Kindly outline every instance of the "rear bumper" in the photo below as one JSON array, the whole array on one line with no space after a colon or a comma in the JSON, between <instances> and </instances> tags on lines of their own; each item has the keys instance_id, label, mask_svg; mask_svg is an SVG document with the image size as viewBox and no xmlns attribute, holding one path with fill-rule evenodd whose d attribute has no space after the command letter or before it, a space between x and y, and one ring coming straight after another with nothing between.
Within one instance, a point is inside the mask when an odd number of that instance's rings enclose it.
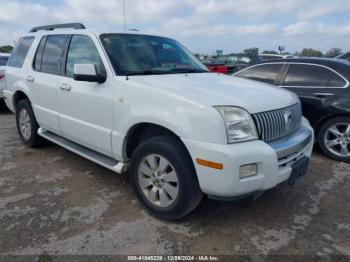
<instances>
[{"instance_id":1,"label":"rear bumper","mask_svg":"<svg viewBox=\"0 0 350 262\"><path fill-rule=\"evenodd\" d=\"M221 145L195 141L186 139L182 139L189 151L193 160L197 174L198 180L203 193L207 194L216 198L231 198L267 190L288 179L292 171L291 165L297 160L305 156L310 157L312 152L313 142L313 131L307 120L303 118L301 129L280 141L276 141L273 145L267 144L260 140L227 145ZM258 173L250 177L240 179L240 166L257 163ZM223 164L223 169L219 170L202 166L196 163L197 158L204 159Z\"/></svg>"}]
</instances>

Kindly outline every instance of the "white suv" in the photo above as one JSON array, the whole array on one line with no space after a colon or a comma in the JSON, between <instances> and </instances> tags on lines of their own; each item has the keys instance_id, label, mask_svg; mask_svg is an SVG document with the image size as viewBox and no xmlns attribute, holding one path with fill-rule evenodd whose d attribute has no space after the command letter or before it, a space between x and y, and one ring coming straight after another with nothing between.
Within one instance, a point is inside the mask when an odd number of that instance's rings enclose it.
<instances>
[{"instance_id":1,"label":"white suv","mask_svg":"<svg viewBox=\"0 0 350 262\"><path fill-rule=\"evenodd\" d=\"M140 201L155 215L164 219L178 219L187 214L198 205L204 194L215 199L230 200L247 195L255 195L287 180L293 184L297 178L306 173L313 144L313 131L306 119L302 117L300 102L296 95L266 84L210 72L186 49L175 40L157 36L120 33L100 33L87 30L82 24L65 24L34 28L20 39L8 63L6 99L7 106L16 114L18 132L23 143L31 147L39 146L43 138L58 144L117 173L129 172L135 192Z\"/></svg>"}]
</instances>

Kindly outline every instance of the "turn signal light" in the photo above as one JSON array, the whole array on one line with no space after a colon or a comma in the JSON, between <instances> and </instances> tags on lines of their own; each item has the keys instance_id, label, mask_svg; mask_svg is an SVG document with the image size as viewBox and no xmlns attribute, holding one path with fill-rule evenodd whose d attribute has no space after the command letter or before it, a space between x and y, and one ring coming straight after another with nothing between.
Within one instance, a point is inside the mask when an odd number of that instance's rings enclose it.
<instances>
[{"instance_id":1,"label":"turn signal light","mask_svg":"<svg viewBox=\"0 0 350 262\"><path fill-rule=\"evenodd\" d=\"M201 159L196 159L197 164L200 165L211 168L221 170L223 169L223 164L210 161Z\"/></svg>"}]
</instances>

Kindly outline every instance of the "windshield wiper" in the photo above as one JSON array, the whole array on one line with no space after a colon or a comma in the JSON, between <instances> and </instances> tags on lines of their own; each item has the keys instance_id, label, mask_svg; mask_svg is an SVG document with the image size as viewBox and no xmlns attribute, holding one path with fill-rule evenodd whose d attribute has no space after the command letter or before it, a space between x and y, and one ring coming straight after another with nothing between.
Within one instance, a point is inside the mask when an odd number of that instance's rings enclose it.
<instances>
[{"instance_id":1,"label":"windshield wiper","mask_svg":"<svg viewBox=\"0 0 350 262\"><path fill-rule=\"evenodd\" d=\"M143 71L133 71L127 72L127 75L131 76L132 75L148 75L163 74L167 74L171 71L167 70L166 71L164 70L145 70Z\"/></svg>"},{"instance_id":2,"label":"windshield wiper","mask_svg":"<svg viewBox=\"0 0 350 262\"><path fill-rule=\"evenodd\" d=\"M171 69L171 72L176 73L205 73L209 72L208 70L200 69L195 69L179 68L175 68Z\"/></svg>"},{"instance_id":3,"label":"windshield wiper","mask_svg":"<svg viewBox=\"0 0 350 262\"><path fill-rule=\"evenodd\" d=\"M200 73L209 72L209 71L201 69L195 69L177 68L172 68L174 69L170 69L162 70L156 69L140 71L131 71L127 72L128 77L129 76L136 75L156 75L163 74L182 73Z\"/></svg>"}]
</instances>

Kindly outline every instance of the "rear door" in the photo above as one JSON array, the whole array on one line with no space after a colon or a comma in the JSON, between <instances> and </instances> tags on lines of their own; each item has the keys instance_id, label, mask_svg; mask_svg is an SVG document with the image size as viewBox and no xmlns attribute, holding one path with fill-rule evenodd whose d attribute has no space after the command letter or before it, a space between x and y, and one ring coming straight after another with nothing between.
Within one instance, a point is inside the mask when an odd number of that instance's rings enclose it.
<instances>
[{"instance_id":1,"label":"rear door","mask_svg":"<svg viewBox=\"0 0 350 262\"><path fill-rule=\"evenodd\" d=\"M314 125L319 118L320 115L316 113L321 111L329 101L344 93L344 88L348 85L348 81L332 69L322 65L302 63L290 63L283 80L281 82L283 87L297 94L301 101L303 109L303 113L309 120Z\"/></svg>"},{"instance_id":2,"label":"rear door","mask_svg":"<svg viewBox=\"0 0 350 262\"><path fill-rule=\"evenodd\" d=\"M68 39L68 35L49 35L42 38L39 44L34 59L32 72L27 77L27 81L33 95L35 103L33 105L36 116L40 126L51 131L59 134L60 132L58 117L58 98L57 96L59 75L62 75L62 64L64 51Z\"/></svg>"},{"instance_id":3,"label":"rear door","mask_svg":"<svg viewBox=\"0 0 350 262\"><path fill-rule=\"evenodd\" d=\"M75 142L106 155L112 156L112 152L111 139L113 123L113 88L114 80L112 75L106 71L107 61L102 59L103 52L94 35L81 35L76 34L71 36L70 42L65 57L64 75L60 77L58 94L60 111L59 117L61 130L63 136ZM101 84L93 82L77 81L73 79L74 64L94 64L98 74L107 74L107 80Z\"/></svg>"}]
</instances>

